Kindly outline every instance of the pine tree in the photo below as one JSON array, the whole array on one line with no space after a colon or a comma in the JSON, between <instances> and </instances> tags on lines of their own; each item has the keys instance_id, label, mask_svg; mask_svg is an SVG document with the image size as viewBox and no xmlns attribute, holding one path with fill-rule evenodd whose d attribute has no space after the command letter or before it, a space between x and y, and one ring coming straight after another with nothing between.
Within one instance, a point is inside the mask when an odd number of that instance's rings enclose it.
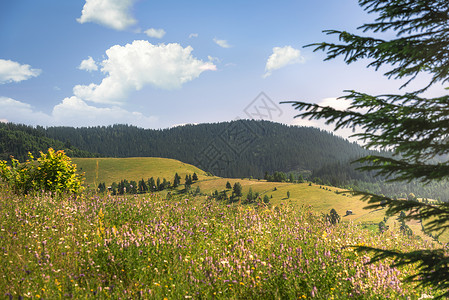
<instances>
[{"instance_id":1,"label":"pine tree","mask_svg":"<svg viewBox=\"0 0 449 300\"><path fill-rule=\"evenodd\" d=\"M242 187L240 183L238 182L236 182L233 187L233 195L236 197L241 197L243 195L242 192Z\"/></svg>"},{"instance_id":2,"label":"pine tree","mask_svg":"<svg viewBox=\"0 0 449 300\"><path fill-rule=\"evenodd\" d=\"M250 204L254 199L254 196L252 188L250 186L247 196L247 200Z\"/></svg>"},{"instance_id":3,"label":"pine tree","mask_svg":"<svg viewBox=\"0 0 449 300\"><path fill-rule=\"evenodd\" d=\"M157 191L161 191L163 189L161 185L161 181L159 177L158 177L156 181L156 189Z\"/></svg>"},{"instance_id":4,"label":"pine tree","mask_svg":"<svg viewBox=\"0 0 449 300\"><path fill-rule=\"evenodd\" d=\"M151 192L153 192L157 190L157 187L153 177L152 176L149 180L148 178L148 187Z\"/></svg>"},{"instance_id":5,"label":"pine tree","mask_svg":"<svg viewBox=\"0 0 449 300\"><path fill-rule=\"evenodd\" d=\"M226 184L226 189L232 189L232 188L231 184L228 180Z\"/></svg>"},{"instance_id":6,"label":"pine tree","mask_svg":"<svg viewBox=\"0 0 449 300\"><path fill-rule=\"evenodd\" d=\"M425 183L449 178L449 161L439 162L433 159L449 153L448 137L449 133L449 94L430 98L424 92L437 83L447 83L449 79L449 1L445 0L359 0L359 4L368 12L378 15L376 21L358 27L364 32L395 32L396 36L391 39L362 36L338 30L325 30L327 34L339 36L340 43L317 43L308 46L315 47L315 51L322 50L327 52L326 61L342 56L348 64L364 59L370 59L369 67L377 69L391 66L385 74L388 78L407 79L401 87L405 87L420 74L430 75L429 82L415 91L398 94L372 95L352 90L347 91L343 98L351 101L351 105L346 111L304 102L288 101L297 109L302 111L297 117L316 119L326 119L328 124L335 123L335 129L346 128L361 128L364 132L352 134L369 148L393 151L393 156L369 155L357 161L366 165L358 169L376 172L392 181L404 181L419 180ZM442 291L441 297L449 297L449 258L443 250L422 250L406 253L390 250L375 249L368 247L357 247L375 253L372 262L389 257L395 258L394 266L417 264L418 273L408 278L425 286L431 286ZM387 208L387 214L394 214L403 211L407 212L404 220L426 220L426 230L440 232L449 226L449 203L429 204L415 200L398 200L380 195L357 192L353 194L364 195L364 199L370 204L367 208L381 208L383 203Z\"/></svg>"},{"instance_id":7,"label":"pine tree","mask_svg":"<svg viewBox=\"0 0 449 300\"><path fill-rule=\"evenodd\" d=\"M173 186L175 188L177 188L179 186L181 178L180 177L177 172L174 177Z\"/></svg>"},{"instance_id":8,"label":"pine tree","mask_svg":"<svg viewBox=\"0 0 449 300\"><path fill-rule=\"evenodd\" d=\"M139 181L138 186L139 193L146 193L148 191L148 187L144 179L143 178Z\"/></svg>"}]
</instances>

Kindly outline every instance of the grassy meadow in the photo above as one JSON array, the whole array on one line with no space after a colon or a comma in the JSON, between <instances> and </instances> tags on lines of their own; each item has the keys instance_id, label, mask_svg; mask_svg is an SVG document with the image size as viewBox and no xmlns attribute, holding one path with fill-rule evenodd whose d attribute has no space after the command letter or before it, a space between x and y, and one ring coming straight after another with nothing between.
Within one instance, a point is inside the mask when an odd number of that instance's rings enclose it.
<instances>
[{"instance_id":1,"label":"grassy meadow","mask_svg":"<svg viewBox=\"0 0 449 300\"><path fill-rule=\"evenodd\" d=\"M53 197L49 195L18 196L4 188L0 189L0 246L2 258L0 262L0 290L5 299L53 299L63 298L86 299L305 299L419 299L437 292L403 281L406 277L415 274L414 266L390 268L390 260L368 265L369 253L355 251L351 246L364 245L408 251L419 249L440 247L424 234L408 236L399 231L398 223L395 217L388 218L389 230L379 233L377 224L385 218L384 210L369 211L362 209L366 204L357 197L335 193L340 189L305 183L298 184L271 182L251 179L231 179L208 176L202 170L178 161L158 158L96 159L73 159L81 172L86 172L87 182L91 187L95 183L155 177L171 179L176 172L183 178L188 174L197 173L199 178L192 186L191 191L200 186L201 194L182 194L182 185L167 198L167 190L153 194L123 195L96 194L91 190L86 190L82 195ZM232 185L240 181L245 196L250 188L261 196L268 195L271 202L265 204L260 201L247 205L216 199L211 196L215 190L223 191L228 180ZM342 222L332 225L323 217L333 207L342 217ZM414 231L420 232L418 224L410 224ZM344 216L347 210L353 210L353 215Z\"/></svg>"},{"instance_id":2,"label":"grassy meadow","mask_svg":"<svg viewBox=\"0 0 449 300\"><path fill-rule=\"evenodd\" d=\"M38 298L161 299L346 299L369 299L400 298L415 299L433 292L400 281L415 272L413 268L390 268L387 261L366 265L369 257L366 253L354 251L351 245L367 245L405 250L434 247L432 243L391 230L381 234L354 225L352 221L331 225L315 214L310 206L297 206L283 204L270 208L264 205L247 206L220 202L203 196L194 198L179 197L167 200L155 194L120 196L101 196L84 194L78 197L17 196L7 191L0 191L0 246L2 253L0 268L0 289L6 298Z\"/></svg>"},{"instance_id":3,"label":"grassy meadow","mask_svg":"<svg viewBox=\"0 0 449 300\"><path fill-rule=\"evenodd\" d=\"M152 157L134 157L130 158L71 158L76 165L79 173L85 173L85 184L91 187L96 187L100 182L104 182L109 185L113 182L118 182L123 179L140 181L142 178L146 180L151 177L157 178L158 177L172 181L176 172L183 180L186 174L192 174L196 172L200 180L206 177L206 172L192 165L181 162L177 160L164 158Z\"/></svg>"}]
</instances>

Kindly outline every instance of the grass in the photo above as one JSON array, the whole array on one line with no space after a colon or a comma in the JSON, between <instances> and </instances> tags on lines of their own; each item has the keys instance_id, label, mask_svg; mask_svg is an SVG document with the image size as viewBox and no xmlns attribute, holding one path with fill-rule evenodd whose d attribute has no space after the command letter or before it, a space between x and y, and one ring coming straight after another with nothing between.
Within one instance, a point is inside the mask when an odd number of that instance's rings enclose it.
<instances>
[{"instance_id":1,"label":"grass","mask_svg":"<svg viewBox=\"0 0 449 300\"><path fill-rule=\"evenodd\" d=\"M186 174L198 173L199 181L193 184L192 191L198 186L203 194L211 194L216 190L221 191L225 189L226 182L230 182L232 187L236 182L241 182L244 197L248 192L249 188L263 196L268 195L270 199L270 204L276 206L287 203L297 207L311 205L312 210L319 214L327 214L333 207L341 217L343 221L356 221L365 224L372 224L376 225L385 218L384 209L374 210L365 210L366 203L360 200L360 197L354 197L348 194L339 194L335 192L343 190L337 188L305 183L299 184L272 182L268 182L264 180L222 178L211 176L207 176L205 172L196 167L173 159L144 157L146 158L73 158L74 163L77 163L79 172L85 172L86 184L92 187L97 186L101 181L109 185L113 182L118 182L123 179L139 181L141 179L155 178L159 177L172 181L175 173L180 174L182 184ZM420 224L407 223L415 233L425 239L432 240L422 232ZM445 234L441 239L446 241L449 234ZM392 227L398 226L395 221L391 221ZM352 215L345 215L348 210L353 211ZM167 191L163 191L160 196L165 197ZM232 190L227 190L230 197ZM287 192L291 193L287 199Z\"/></svg>"},{"instance_id":2,"label":"grass","mask_svg":"<svg viewBox=\"0 0 449 300\"><path fill-rule=\"evenodd\" d=\"M361 197L355 197L348 194L337 194L336 191L342 191L342 189L331 187L320 186L313 184L309 186L309 183L302 183L298 184L260 181L256 180L217 178L193 184L193 191L198 185L202 192L209 194L216 190L220 191L225 189L226 182L230 182L232 187L237 182L241 183L243 190L243 196L247 194L250 188L255 192L259 192L262 198L267 194L270 198L270 203L276 206L288 203L297 207L306 205L310 205L315 212L324 214L329 213L333 207L339 215L343 216L343 220L356 220L368 223L378 223L385 217L384 210L365 210L366 203L360 200ZM345 214L349 209L354 213L350 215ZM232 190L228 190L228 195L232 194ZM287 192L290 192L290 198L287 198Z\"/></svg>"},{"instance_id":3,"label":"grass","mask_svg":"<svg viewBox=\"0 0 449 300\"><path fill-rule=\"evenodd\" d=\"M354 251L349 245L368 245L409 251L414 249L434 247L430 243L390 230L382 234L357 226L351 220L332 226L316 215L310 206L299 206L280 203L274 207L229 205L211 199L179 197L169 200L156 195L103 196L84 194L78 197L18 196L0 189L0 246L2 258L0 262L0 289L5 297L47 299L71 297L77 299L93 298L158 299L302 299L314 297L318 299L368 299L401 298L416 299L433 291L400 281L415 272L414 267L390 268L387 261L366 265L369 258L366 253Z\"/></svg>"},{"instance_id":4,"label":"grass","mask_svg":"<svg viewBox=\"0 0 449 300\"><path fill-rule=\"evenodd\" d=\"M157 177L164 178L172 182L175 174L176 173L184 180L186 174L193 174L195 171L200 179L208 178L205 172L195 166L172 159L149 157L136 157L132 158L72 158L72 160L78 167L79 172L84 172L86 177L85 184L95 188L101 182L105 182L108 186L113 182L118 182L123 179L139 181L143 178L145 180L153 176L156 181Z\"/></svg>"}]
</instances>

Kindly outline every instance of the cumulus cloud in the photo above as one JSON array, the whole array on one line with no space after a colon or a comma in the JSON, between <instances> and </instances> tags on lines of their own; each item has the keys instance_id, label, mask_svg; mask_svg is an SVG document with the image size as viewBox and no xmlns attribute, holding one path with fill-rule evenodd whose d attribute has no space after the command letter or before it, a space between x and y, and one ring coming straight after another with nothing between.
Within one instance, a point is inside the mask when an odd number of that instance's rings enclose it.
<instances>
[{"instance_id":1,"label":"cumulus cloud","mask_svg":"<svg viewBox=\"0 0 449 300\"><path fill-rule=\"evenodd\" d=\"M66 98L59 104L54 107L52 113L53 120L56 124L70 126L91 126L108 125L120 123L130 124L141 127L147 128L154 124L157 119L156 117L148 117L139 112L131 112L116 106L102 108L89 105L82 100L75 96Z\"/></svg>"},{"instance_id":2,"label":"cumulus cloud","mask_svg":"<svg viewBox=\"0 0 449 300\"><path fill-rule=\"evenodd\" d=\"M290 46L285 46L283 47L274 47L273 52L268 59L266 63L264 78L270 76L274 70L276 70L291 64L302 63L304 62L304 58L300 55L300 50L294 48Z\"/></svg>"},{"instance_id":3,"label":"cumulus cloud","mask_svg":"<svg viewBox=\"0 0 449 300\"><path fill-rule=\"evenodd\" d=\"M54 107L51 114L47 114L35 111L31 105L6 97L0 97L0 106L2 109L0 112L0 122L10 122L34 125L53 126L72 126L76 127L83 126L90 126L111 125L119 123L124 123L146 128L153 127L158 118L151 116L146 116L139 112L130 112L117 106L103 108L101 107L90 106L80 99L74 96L66 98L59 104Z\"/></svg>"},{"instance_id":4,"label":"cumulus cloud","mask_svg":"<svg viewBox=\"0 0 449 300\"><path fill-rule=\"evenodd\" d=\"M83 8L81 17L76 20L82 24L87 22L91 22L99 24L118 30L123 30L137 23L136 21L132 16L129 11L135 0L87 0Z\"/></svg>"},{"instance_id":5,"label":"cumulus cloud","mask_svg":"<svg viewBox=\"0 0 449 300\"><path fill-rule=\"evenodd\" d=\"M229 48L232 46L225 40L219 40L221 39L214 38L213 41L218 45L223 48Z\"/></svg>"},{"instance_id":6,"label":"cumulus cloud","mask_svg":"<svg viewBox=\"0 0 449 300\"><path fill-rule=\"evenodd\" d=\"M90 72L93 71L97 71L98 69L98 65L97 67L96 63L93 58L89 56L88 59L83 60L79 66L78 69L83 70Z\"/></svg>"},{"instance_id":7,"label":"cumulus cloud","mask_svg":"<svg viewBox=\"0 0 449 300\"><path fill-rule=\"evenodd\" d=\"M50 121L50 117L42 112L38 112L34 111L31 105L6 97L0 97L0 107L2 108L0 111L0 119L5 120L16 123L29 124L36 125L41 124L46 124Z\"/></svg>"},{"instance_id":8,"label":"cumulus cloud","mask_svg":"<svg viewBox=\"0 0 449 300\"><path fill-rule=\"evenodd\" d=\"M208 58L209 61L213 63L213 62L220 63L221 61L219 58L215 57L209 55Z\"/></svg>"},{"instance_id":9,"label":"cumulus cloud","mask_svg":"<svg viewBox=\"0 0 449 300\"><path fill-rule=\"evenodd\" d=\"M216 70L216 66L211 62L204 62L193 57L191 53L194 49L189 46L185 48L176 43L154 45L146 41L140 40L124 46L117 45L113 46L106 51L107 59L101 63L102 67L101 71L107 75L100 84L80 85L76 85L73 90L75 96L81 99L99 103L119 104L125 101L128 94L133 91L139 90L148 85L164 89L174 89L179 88L185 83L191 81L199 76L203 72L209 70Z\"/></svg>"},{"instance_id":10,"label":"cumulus cloud","mask_svg":"<svg viewBox=\"0 0 449 300\"><path fill-rule=\"evenodd\" d=\"M166 33L165 30L161 29L158 29L150 28L143 32L148 36L153 38L157 38L159 39L163 37Z\"/></svg>"},{"instance_id":11,"label":"cumulus cloud","mask_svg":"<svg viewBox=\"0 0 449 300\"><path fill-rule=\"evenodd\" d=\"M191 33L190 35L189 33L189 38L197 38L199 36L198 33Z\"/></svg>"},{"instance_id":12,"label":"cumulus cloud","mask_svg":"<svg viewBox=\"0 0 449 300\"><path fill-rule=\"evenodd\" d=\"M26 64L22 65L17 62L9 60L0 59L0 84L12 82L18 82L29 79L29 78L38 76L42 71L39 69L32 69L31 66Z\"/></svg>"}]
</instances>

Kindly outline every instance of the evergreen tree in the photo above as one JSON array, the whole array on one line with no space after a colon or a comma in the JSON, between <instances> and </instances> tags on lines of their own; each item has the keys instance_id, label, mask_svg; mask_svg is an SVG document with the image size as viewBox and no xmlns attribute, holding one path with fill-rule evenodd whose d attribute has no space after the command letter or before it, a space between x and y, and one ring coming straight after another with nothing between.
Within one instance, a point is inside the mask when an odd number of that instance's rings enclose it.
<instances>
[{"instance_id":1,"label":"evergreen tree","mask_svg":"<svg viewBox=\"0 0 449 300\"><path fill-rule=\"evenodd\" d=\"M149 180L148 178L148 187L151 192L153 192L157 190L156 184L153 177L152 176Z\"/></svg>"},{"instance_id":2,"label":"evergreen tree","mask_svg":"<svg viewBox=\"0 0 449 300\"><path fill-rule=\"evenodd\" d=\"M170 182L169 182L164 178L163 177L162 184L162 188L163 190L169 188L170 186Z\"/></svg>"},{"instance_id":3,"label":"evergreen tree","mask_svg":"<svg viewBox=\"0 0 449 300\"><path fill-rule=\"evenodd\" d=\"M198 181L198 177L196 173L194 172L192 177L192 181Z\"/></svg>"},{"instance_id":4,"label":"evergreen tree","mask_svg":"<svg viewBox=\"0 0 449 300\"><path fill-rule=\"evenodd\" d=\"M266 204L268 204L270 200L268 196L269 195L264 195L263 202Z\"/></svg>"},{"instance_id":5,"label":"evergreen tree","mask_svg":"<svg viewBox=\"0 0 449 300\"><path fill-rule=\"evenodd\" d=\"M232 187L229 181L227 181L226 185L226 189L232 189Z\"/></svg>"},{"instance_id":6,"label":"evergreen tree","mask_svg":"<svg viewBox=\"0 0 449 300\"><path fill-rule=\"evenodd\" d=\"M233 196L237 197L241 197L243 195L242 192L242 187L240 183L238 182L236 182L233 187Z\"/></svg>"},{"instance_id":7,"label":"evergreen tree","mask_svg":"<svg viewBox=\"0 0 449 300\"><path fill-rule=\"evenodd\" d=\"M295 181L294 176L291 172L289 175L289 182L293 183Z\"/></svg>"},{"instance_id":8,"label":"evergreen tree","mask_svg":"<svg viewBox=\"0 0 449 300\"><path fill-rule=\"evenodd\" d=\"M157 191L161 191L162 190L161 181L159 177L158 177L156 181L156 189Z\"/></svg>"},{"instance_id":9,"label":"evergreen tree","mask_svg":"<svg viewBox=\"0 0 449 300\"><path fill-rule=\"evenodd\" d=\"M254 199L254 197L253 192L251 187L250 187L248 192L247 195L247 200L250 204Z\"/></svg>"},{"instance_id":10,"label":"evergreen tree","mask_svg":"<svg viewBox=\"0 0 449 300\"><path fill-rule=\"evenodd\" d=\"M175 188L177 188L179 186L181 178L180 177L177 172L174 177L173 186Z\"/></svg>"},{"instance_id":11,"label":"evergreen tree","mask_svg":"<svg viewBox=\"0 0 449 300\"><path fill-rule=\"evenodd\" d=\"M304 111L297 116L305 118L319 119L324 118L329 123L335 123L335 128L362 128L364 132L352 135L365 143L367 148L392 150L393 156L369 155L357 161L366 164L359 169L376 172L392 181L409 181L417 179L426 183L449 178L449 161L441 162L431 159L449 153L449 146L447 140L449 129L449 94L430 98L423 93L437 82L444 83L449 81L449 25L449 1L445 0L359 0L360 5L369 12L377 15L375 22L362 25L360 29L374 32L395 31L397 35L389 40L352 34L345 31L327 30L328 34L337 35L342 43L319 43L311 45L317 50L327 51L327 61L342 55L346 63L351 63L367 58L372 61L367 65L377 69L392 65L385 75L396 79L408 78L402 87L406 86L417 76L423 73L430 75L429 83L413 92L405 92L401 94L371 95L356 91L349 91L342 97L351 101L351 106L344 111L303 102L293 102L294 108ZM449 258L443 249L431 250L420 250L404 253L393 250L385 250L366 247L357 248L375 252L372 262L389 257L395 258L394 266L413 264L417 266L418 272L407 280L418 282L424 286L432 286L442 292L439 297L449 297ZM386 204L388 216L403 211L409 212L402 220L427 220L426 230L439 232L447 228L449 220L449 203L428 204L414 200L395 200L386 196L355 192L364 195L369 204L368 208L379 208ZM408 229L404 225L404 232L409 233Z\"/></svg>"},{"instance_id":12,"label":"evergreen tree","mask_svg":"<svg viewBox=\"0 0 449 300\"><path fill-rule=\"evenodd\" d=\"M116 182L113 182L111 185L111 189L112 195L116 195L117 193L118 186Z\"/></svg>"},{"instance_id":13,"label":"evergreen tree","mask_svg":"<svg viewBox=\"0 0 449 300\"><path fill-rule=\"evenodd\" d=\"M191 180L191 175L189 179L189 175L186 174L185 181L185 185L191 185L192 181Z\"/></svg>"},{"instance_id":14,"label":"evergreen tree","mask_svg":"<svg viewBox=\"0 0 449 300\"><path fill-rule=\"evenodd\" d=\"M128 193L135 194L137 194L137 182L133 180L131 182L130 180L129 189Z\"/></svg>"},{"instance_id":15,"label":"evergreen tree","mask_svg":"<svg viewBox=\"0 0 449 300\"><path fill-rule=\"evenodd\" d=\"M287 198L290 198L290 191L287 191Z\"/></svg>"},{"instance_id":16,"label":"evergreen tree","mask_svg":"<svg viewBox=\"0 0 449 300\"><path fill-rule=\"evenodd\" d=\"M99 183L98 188L98 192L100 193L104 193L106 191L106 187L104 181L103 183Z\"/></svg>"},{"instance_id":17,"label":"evergreen tree","mask_svg":"<svg viewBox=\"0 0 449 300\"><path fill-rule=\"evenodd\" d=\"M148 191L148 187L144 179L143 178L139 181L138 185L138 189L139 193L146 193Z\"/></svg>"}]
</instances>

